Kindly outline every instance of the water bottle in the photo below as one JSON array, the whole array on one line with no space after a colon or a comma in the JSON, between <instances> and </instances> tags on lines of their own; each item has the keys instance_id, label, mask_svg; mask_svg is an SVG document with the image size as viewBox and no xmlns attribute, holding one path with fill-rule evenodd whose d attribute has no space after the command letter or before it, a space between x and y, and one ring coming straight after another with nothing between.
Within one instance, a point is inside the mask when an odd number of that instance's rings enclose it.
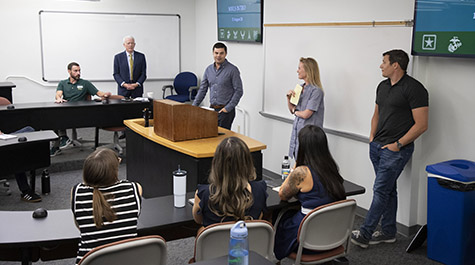
<instances>
[{"instance_id":1,"label":"water bottle","mask_svg":"<svg viewBox=\"0 0 475 265\"><path fill-rule=\"evenodd\" d=\"M230 237L228 259L228 265L249 265L249 253L248 236L248 232L245 221L239 221L231 228L230 233Z\"/></svg>"},{"instance_id":2,"label":"water bottle","mask_svg":"<svg viewBox=\"0 0 475 265\"><path fill-rule=\"evenodd\" d=\"M144 127L149 127L149 119L150 115L149 117L150 112L149 112L148 108L145 108L143 111L143 116L145 123Z\"/></svg>"},{"instance_id":3,"label":"water bottle","mask_svg":"<svg viewBox=\"0 0 475 265\"><path fill-rule=\"evenodd\" d=\"M46 195L48 195L50 192L50 178L49 173L47 169L44 169L42 173L41 181L42 189L42 193Z\"/></svg>"},{"instance_id":4,"label":"water bottle","mask_svg":"<svg viewBox=\"0 0 475 265\"><path fill-rule=\"evenodd\" d=\"M282 163L282 168L281 172L282 180L285 181L285 180L288 176L290 173L290 164L288 156L286 156L288 155L284 156L284 159Z\"/></svg>"},{"instance_id":5,"label":"water bottle","mask_svg":"<svg viewBox=\"0 0 475 265\"><path fill-rule=\"evenodd\" d=\"M179 164L178 166L178 170L173 171L173 185L174 203L174 207L180 208L185 207L186 199L186 183L187 173L185 170L181 170Z\"/></svg>"}]
</instances>

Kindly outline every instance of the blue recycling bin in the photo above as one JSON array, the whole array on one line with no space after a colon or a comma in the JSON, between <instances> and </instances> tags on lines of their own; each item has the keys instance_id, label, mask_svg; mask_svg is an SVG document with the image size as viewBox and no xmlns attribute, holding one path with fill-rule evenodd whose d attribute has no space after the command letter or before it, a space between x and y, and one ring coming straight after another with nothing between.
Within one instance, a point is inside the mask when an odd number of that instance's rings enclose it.
<instances>
[{"instance_id":1,"label":"blue recycling bin","mask_svg":"<svg viewBox=\"0 0 475 265\"><path fill-rule=\"evenodd\" d=\"M441 262L448 265L462 264L471 265L475 264L475 162L464 160L451 160L427 166L428 178L427 241L427 252L428 258Z\"/></svg>"}]
</instances>

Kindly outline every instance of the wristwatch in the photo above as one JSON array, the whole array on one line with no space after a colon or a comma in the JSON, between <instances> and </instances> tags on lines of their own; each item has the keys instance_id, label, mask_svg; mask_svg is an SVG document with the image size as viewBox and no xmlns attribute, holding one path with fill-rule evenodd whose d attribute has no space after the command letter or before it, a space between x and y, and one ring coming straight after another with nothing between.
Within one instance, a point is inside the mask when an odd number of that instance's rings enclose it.
<instances>
[{"instance_id":1,"label":"wristwatch","mask_svg":"<svg viewBox=\"0 0 475 265\"><path fill-rule=\"evenodd\" d=\"M397 147L399 150L404 146L399 142L399 140L396 141Z\"/></svg>"}]
</instances>

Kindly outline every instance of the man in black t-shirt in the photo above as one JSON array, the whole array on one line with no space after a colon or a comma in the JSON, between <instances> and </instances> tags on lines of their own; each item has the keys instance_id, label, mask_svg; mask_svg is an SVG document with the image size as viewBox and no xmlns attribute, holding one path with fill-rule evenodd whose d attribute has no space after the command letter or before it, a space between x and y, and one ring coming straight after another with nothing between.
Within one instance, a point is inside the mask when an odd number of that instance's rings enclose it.
<instances>
[{"instance_id":1,"label":"man in black t-shirt","mask_svg":"<svg viewBox=\"0 0 475 265\"><path fill-rule=\"evenodd\" d=\"M359 230L353 231L351 242L363 248L367 248L370 244L391 243L396 241L397 184L397 180L404 167L411 157L414 150L414 141L428 129L428 93L422 84L415 79L407 75L406 71L409 60L408 54L401 50L391 50L383 54L383 61L381 65L382 75L387 78L379 84L377 89L375 110L371 121L370 144L370 158L374 168L376 177L373 188L373 199L363 224ZM381 231L374 231L381 219Z\"/></svg>"}]
</instances>

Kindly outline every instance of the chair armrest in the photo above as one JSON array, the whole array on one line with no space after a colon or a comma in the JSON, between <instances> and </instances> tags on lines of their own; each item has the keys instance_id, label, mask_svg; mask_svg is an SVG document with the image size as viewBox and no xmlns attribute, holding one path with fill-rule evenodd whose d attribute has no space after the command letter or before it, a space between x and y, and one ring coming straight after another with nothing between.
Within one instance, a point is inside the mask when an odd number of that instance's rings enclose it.
<instances>
[{"instance_id":1,"label":"chair armrest","mask_svg":"<svg viewBox=\"0 0 475 265\"><path fill-rule=\"evenodd\" d=\"M167 88L170 88L170 92L172 96L173 95L173 91L174 89L173 85L164 85L162 88L162 93L163 91L162 98L165 99L165 93Z\"/></svg>"},{"instance_id":2,"label":"chair armrest","mask_svg":"<svg viewBox=\"0 0 475 265\"><path fill-rule=\"evenodd\" d=\"M192 95L193 91L196 91L194 90L198 91L199 87L200 86L190 86L189 89L189 100L191 101L195 99L191 97L193 96Z\"/></svg>"}]
</instances>

